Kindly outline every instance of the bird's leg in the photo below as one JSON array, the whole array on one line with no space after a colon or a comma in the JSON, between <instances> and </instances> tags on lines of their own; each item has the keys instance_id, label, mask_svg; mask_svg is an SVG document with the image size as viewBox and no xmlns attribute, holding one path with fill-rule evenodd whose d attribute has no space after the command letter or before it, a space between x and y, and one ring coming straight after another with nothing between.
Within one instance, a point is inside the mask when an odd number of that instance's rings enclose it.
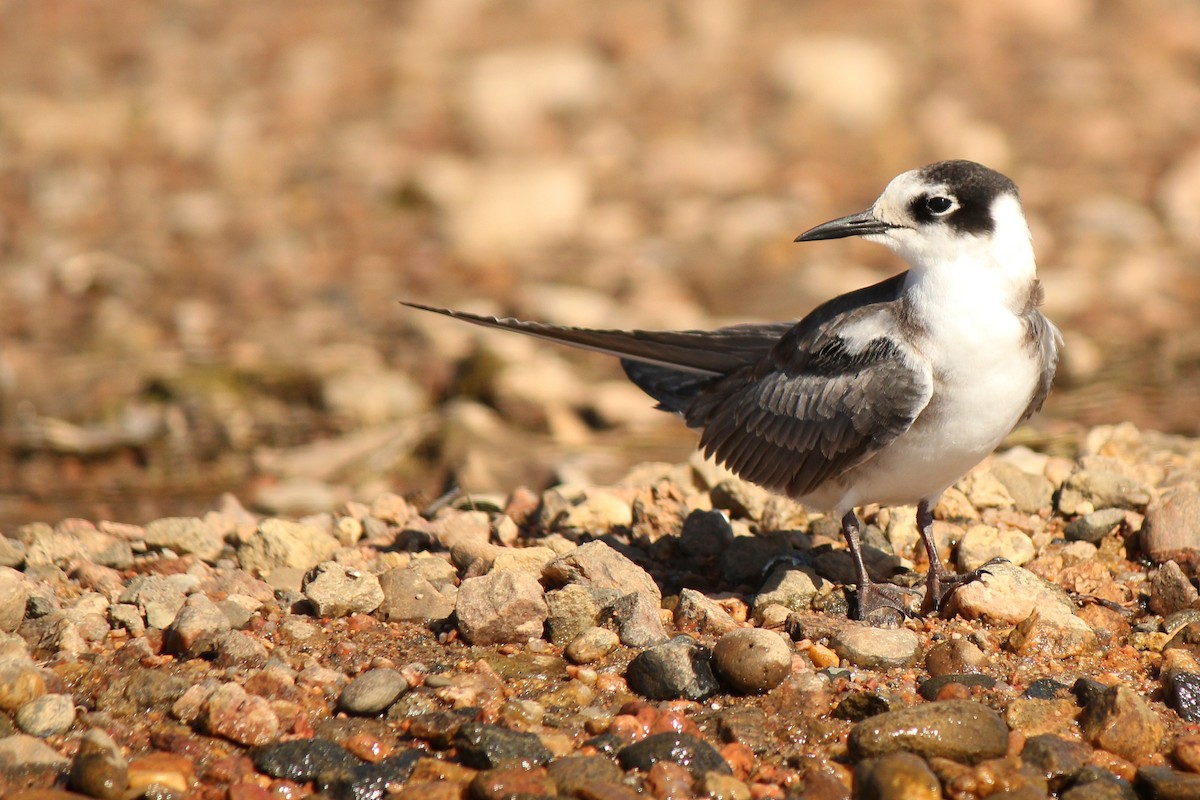
<instances>
[{"instance_id":1,"label":"bird's leg","mask_svg":"<svg viewBox=\"0 0 1200 800\"><path fill-rule=\"evenodd\" d=\"M987 563L972 571L963 573L953 573L946 569L938 554L932 531L933 517L931 505L928 500L922 500L917 504L916 521L926 549L930 566L926 578L926 594L921 607L921 613L926 614L938 611L952 592L960 586L979 580L984 574L989 574L987 568L992 562Z\"/></svg>"},{"instance_id":2,"label":"bird's leg","mask_svg":"<svg viewBox=\"0 0 1200 800\"><path fill-rule=\"evenodd\" d=\"M909 605L912 595L910 591L892 584L875 582L870 579L861 551L860 532L860 523L852 508L841 518L842 531L855 565L857 584L857 619L873 623L884 623L895 624L904 616L911 616L911 611Z\"/></svg>"}]
</instances>

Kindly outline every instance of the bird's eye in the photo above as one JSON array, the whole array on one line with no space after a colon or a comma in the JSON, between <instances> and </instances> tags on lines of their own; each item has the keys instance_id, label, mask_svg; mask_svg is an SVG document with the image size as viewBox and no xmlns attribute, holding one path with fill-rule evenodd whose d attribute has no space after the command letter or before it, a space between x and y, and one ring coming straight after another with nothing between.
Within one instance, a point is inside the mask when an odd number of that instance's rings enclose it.
<instances>
[{"instance_id":1,"label":"bird's eye","mask_svg":"<svg viewBox=\"0 0 1200 800\"><path fill-rule=\"evenodd\" d=\"M950 211L954 206L954 202L951 198L943 196L932 196L927 199L925 204L927 209L934 215L943 215Z\"/></svg>"}]
</instances>

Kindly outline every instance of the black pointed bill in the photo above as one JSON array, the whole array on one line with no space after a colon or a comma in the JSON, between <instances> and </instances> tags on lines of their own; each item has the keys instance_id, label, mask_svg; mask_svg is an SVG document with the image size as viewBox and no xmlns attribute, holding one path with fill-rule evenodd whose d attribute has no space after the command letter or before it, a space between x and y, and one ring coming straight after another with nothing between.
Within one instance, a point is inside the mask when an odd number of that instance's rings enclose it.
<instances>
[{"instance_id":1,"label":"black pointed bill","mask_svg":"<svg viewBox=\"0 0 1200 800\"><path fill-rule=\"evenodd\" d=\"M872 210L869 210L830 221L817 226L796 237L795 242L805 242L843 238L853 236L864 236L884 233L898 226L882 221L874 216Z\"/></svg>"}]
</instances>

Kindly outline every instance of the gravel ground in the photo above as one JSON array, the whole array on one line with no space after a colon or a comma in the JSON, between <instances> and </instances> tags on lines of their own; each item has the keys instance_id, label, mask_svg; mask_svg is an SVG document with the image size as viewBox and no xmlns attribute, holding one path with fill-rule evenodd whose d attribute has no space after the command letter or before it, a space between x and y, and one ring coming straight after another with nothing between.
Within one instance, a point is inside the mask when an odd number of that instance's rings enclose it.
<instances>
[{"instance_id":1,"label":"gravel ground","mask_svg":"<svg viewBox=\"0 0 1200 800\"><path fill-rule=\"evenodd\" d=\"M572 796L580 798L672 797L756 798L1195 797L1200 785L1200 539L1200 440L1148 433L1123 425L1092 429L1076 460L1015 448L995 456L950 490L935 512L944 557L963 570L1000 557L983 579L960 589L941 616L877 629L847 619L849 562L833 520L753 487L706 462L642 464L617 483L455 498L421 510L395 494L294 521L249 513L231 495L202 517L159 518L146 526L78 520L20 526L0 544L0 779L13 800L57 797L280 798L316 792L328 798ZM876 575L918 587L921 549L911 509L866 510L868 561Z\"/></svg>"}]
</instances>

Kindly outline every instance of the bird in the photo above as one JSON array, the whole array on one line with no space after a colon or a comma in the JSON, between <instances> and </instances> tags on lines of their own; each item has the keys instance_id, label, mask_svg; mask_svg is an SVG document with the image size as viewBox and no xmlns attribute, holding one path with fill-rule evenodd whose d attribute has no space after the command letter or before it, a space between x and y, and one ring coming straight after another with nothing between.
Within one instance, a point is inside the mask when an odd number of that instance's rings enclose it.
<instances>
[{"instance_id":1,"label":"bird","mask_svg":"<svg viewBox=\"0 0 1200 800\"><path fill-rule=\"evenodd\" d=\"M740 324L708 330L604 330L486 316L416 303L405 305L482 326L502 329L616 356L630 380L699 434L699 449L743 479L838 518L855 569L855 618L878 623L912 613L913 592L893 584L873 581L862 559L859 507L916 505L916 522L930 562L920 613L936 613L955 589L984 575L987 567L964 573L950 572L941 561L932 532L934 509L944 491L990 454L1016 426L1040 410L1051 389L1062 344L1061 332L1039 309L1043 301L1030 232L1015 183L1001 173L972 161L947 159L893 177L869 209L818 225L794 238L803 243L854 237L886 246L907 263L908 269L884 280L830 299L796 321Z\"/></svg>"}]
</instances>

